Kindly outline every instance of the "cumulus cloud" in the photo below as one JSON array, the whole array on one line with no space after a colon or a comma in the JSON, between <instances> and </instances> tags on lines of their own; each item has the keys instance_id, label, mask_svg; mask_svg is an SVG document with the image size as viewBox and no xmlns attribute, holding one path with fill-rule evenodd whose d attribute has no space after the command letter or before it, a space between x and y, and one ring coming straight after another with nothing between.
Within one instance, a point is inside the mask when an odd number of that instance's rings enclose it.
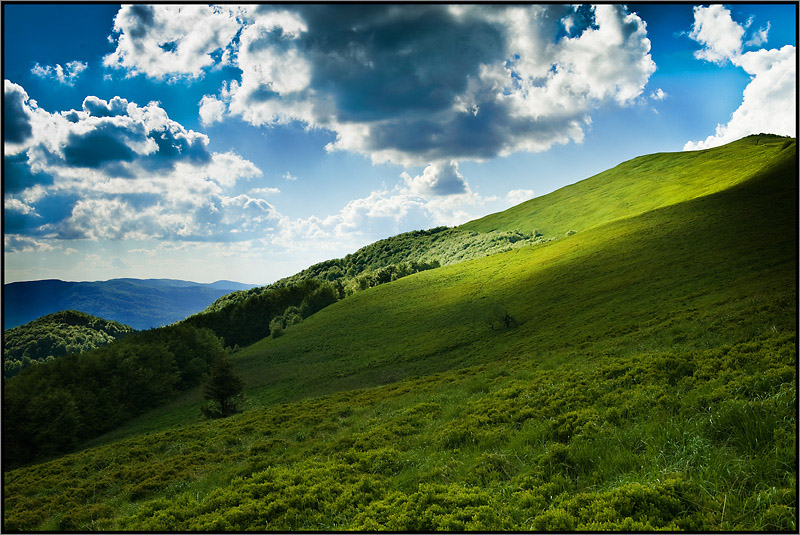
<instances>
[{"instance_id":1,"label":"cumulus cloud","mask_svg":"<svg viewBox=\"0 0 800 535\"><path fill-rule=\"evenodd\" d=\"M94 96L87 96L82 103L82 109L87 115L95 117L114 117L128 115L128 101L117 96L108 101L106 101Z\"/></svg>"},{"instance_id":2,"label":"cumulus cloud","mask_svg":"<svg viewBox=\"0 0 800 535\"><path fill-rule=\"evenodd\" d=\"M746 30L731 19L729 11L721 5L694 8L695 22L690 36L705 47L695 54L698 58L718 63L729 61L734 65L740 67L751 76L751 80L744 90L742 103L732 114L727 124L719 124L714 133L704 140L687 142L683 150L694 150L710 148L734 141L750 134L767 133L783 135L796 135L796 46L787 45L779 49L763 49L743 52L742 40ZM766 29L758 30L749 43L761 42L760 31L766 41Z\"/></svg>"},{"instance_id":3,"label":"cumulus cloud","mask_svg":"<svg viewBox=\"0 0 800 535\"><path fill-rule=\"evenodd\" d=\"M443 162L441 163L433 163L425 168L422 175L411 177L406 171L401 175L411 192L420 195L435 195L435 196L468 193L468 188L463 176L458 172L458 164L455 162Z\"/></svg>"},{"instance_id":4,"label":"cumulus cloud","mask_svg":"<svg viewBox=\"0 0 800 535\"><path fill-rule=\"evenodd\" d=\"M206 69L220 62L227 62L227 49L239 29L234 11L225 7L198 5L151 5L136 4L122 6L114 20L114 32L115 50L104 58L104 66L123 69L132 75L141 74L157 80L168 79L173 80L182 78L191 79L201 77Z\"/></svg>"},{"instance_id":5,"label":"cumulus cloud","mask_svg":"<svg viewBox=\"0 0 800 535\"><path fill-rule=\"evenodd\" d=\"M93 170L101 171L105 177L133 178L145 172L170 171L180 162L190 161L196 164L208 164L212 159L207 147L209 139L204 135L187 129L169 118L165 110L154 102L141 106L118 97L106 101L90 95L83 102L82 109L50 114L42 109L31 123L36 143L27 150L30 167L36 169L43 169L67 176L85 176Z\"/></svg>"},{"instance_id":6,"label":"cumulus cloud","mask_svg":"<svg viewBox=\"0 0 800 535\"><path fill-rule=\"evenodd\" d=\"M27 94L22 87L4 79L4 117L3 122L4 142L6 146L6 153L14 154L21 149L21 145L31 138L33 134L32 123L34 104L30 102Z\"/></svg>"},{"instance_id":7,"label":"cumulus cloud","mask_svg":"<svg viewBox=\"0 0 800 535\"><path fill-rule=\"evenodd\" d=\"M106 101L93 96L86 97L80 110L51 112L38 108L21 87L6 80L4 85L7 113L4 119L17 152L9 155L7 138L4 173L10 172L10 189L6 188L6 224L16 231L51 239L164 239L206 241L237 241L260 233L280 215L264 199L229 193L239 179L258 177L262 171L233 152L217 153L208 149L209 139L206 135L188 129L170 118L164 109L154 102L142 106L118 97Z\"/></svg>"},{"instance_id":8,"label":"cumulus cloud","mask_svg":"<svg viewBox=\"0 0 800 535\"><path fill-rule=\"evenodd\" d=\"M445 6L441 5L388 6L262 5L230 10L216 7L213 16L196 25L197 13L170 6L123 6L116 18L117 49L105 62L156 78L198 76L216 62L229 61L241 70L241 78L227 83L216 97L210 96L201 102L201 117L206 125L229 113L257 126L300 122L311 128L324 128L337 135L327 150L344 150L368 155L375 162L391 161L408 165L489 158L522 150L542 151L557 143L581 142L595 108L607 105L629 106L640 95L655 69L643 20L620 5Z\"/></svg>"},{"instance_id":9,"label":"cumulus cloud","mask_svg":"<svg viewBox=\"0 0 800 535\"><path fill-rule=\"evenodd\" d=\"M508 192L506 196L506 200L512 205L516 205L528 200L532 199L535 195L534 191L529 189L515 189Z\"/></svg>"},{"instance_id":10,"label":"cumulus cloud","mask_svg":"<svg viewBox=\"0 0 800 535\"><path fill-rule=\"evenodd\" d=\"M205 95L199 103L199 113L203 125L207 126L223 120L226 108L225 103L211 95Z\"/></svg>"},{"instance_id":11,"label":"cumulus cloud","mask_svg":"<svg viewBox=\"0 0 800 535\"><path fill-rule=\"evenodd\" d=\"M142 240L150 238L192 241L233 241L262 234L270 222L278 219L279 215L267 201L242 195L237 196L211 195L179 210L174 209L166 211L159 204L137 206L134 200L123 197L108 197L84 199L77 202L68 218L53 227L59 236L71 238L121 240L119 239Z\"/></svg>"},{"instance_id":12,"label":"cumulus cloud","mask_svg":"<svg viewBox=\"0 0 800 535\"><path fill-rule=\"evenodd\" d=\"M41 78L53 79L64 85L73 85L82 72L87 69L88 65L86 62L76 61L70 61L63 68L59 63L54 66L47 65L43 66L38 63L35 64L31 71L35 75Z\"/></svg>"},{"instance_id":13,"label":"cumulus cloud","mask_svg":"<svg viewBox=\"0 0 800 535\"><path fill-rule=\"evenodd\" d=\"M695 58L721 64L732 60L740 55L742 48L742 39L745 32L744 28L733 20L729 10L722 5L712 5L707 7L701 6L694 6L694 22L689 37L701 44L703 48L695 52Z\"/></svg>"},{"instance_id":14,"label":"cumulus cloud","mask_svg":"<svg viewBox=\"0 0 800 535\"><path fill-rule=\"evenodd\" d=\"M170 244L220 244L226 254L237 255L280 249L342 252L342 247L354 248L383 237L414 228L459 224L477 216L488 201L496 201L473 192L455 161L432 162L416 175L402 173L393 188L383 187L348 203L339 211L323 217L291 218L282 214L265 197L279 193L277 188L252 183L246 194L233 193L240 180L259 176L261 172L255 165L232 152L218 153L209 151L209 137L186 128L170 118L156 102L143 105L117 97L105 100L89 95L78 110L51 112L37 107L20 86L5 83L7 107L16 111L20 124L30 126L20 138L22 150L5 158L6 168L26 170L27 174L15 171L11 189L6 196L6 226L16 241L9 241L9 252L62 246L60 240L156 240ZM130 250L147 255L154 249L137 247ZM51 177L49 181L34 179L39 175ZM296 180L289 171L282 178Z\"/></svg>"},{"instance_id":15,"label":"cumulus cloud","mask_svg":"<svg viewBox=\"0 0 800 535\"><path fill-rule=\"evenodd\" d=\"M14 235L6 234L4 237L4 249L6 253L19 252L31 252L50 251L56 248L45 242L36 240L31 238L19 235Z\"/></svg>"},{"instance_id":16,"label":"cumulus cloud","mask_svg":"<svg viewBox=\"0 0 800 535\"><path fill-rule=\"evenodd\" d=\"M20 213L24 215L32 214L35 212L34 208L26 204L22 200L15 198L5 198L4 209L8 211Z\"/></svg>"},{"instance_id":17,"label":"cumulus cloud","mask_svg":"<svg viewBox=\"0 0 800 535\"><path fill-rule=\"evenodd\" d=\"M296 181L297 179L297 177L293 175L289 172L287 171L283 176L282 178L288 181Z\"/></svg>"}]
</instances>

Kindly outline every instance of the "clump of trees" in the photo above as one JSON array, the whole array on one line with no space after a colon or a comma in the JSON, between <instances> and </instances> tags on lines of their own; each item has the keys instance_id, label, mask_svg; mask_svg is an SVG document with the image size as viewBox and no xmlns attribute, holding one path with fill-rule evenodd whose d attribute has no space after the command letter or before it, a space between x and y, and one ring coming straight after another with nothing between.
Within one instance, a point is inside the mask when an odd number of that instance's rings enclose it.
<instances>
[{"instance_id":1,"label":"clump of trees","mask_svg":"<svg viewBox=\"0 0 800 535\"><path fill-rule=\"evenodd\" d=\"M3 360L5 377L12 377L31 365L56 359L68 354L85 352L108 344L134 332L133 328L114 321L110 321L73 310L67 310L44 316L26 324L9 329L4 332Z\"/></svg>"},{"instance_id":2,"label":"clump of trees","mask_svg":"<svg viewBox=\"0 0 800 535\"><path fill-rule=\"evenodd\" d=\"M78 355L70 355L26 369L5 382L4 399L3 457L5 462L14 465L69 451L80 443L110 430L128 420L175 397L179 392L197 384L216 357L224 351L221 341L209 330L187 325L175 325L158 329L136 333L110 345Z\"/></svg>"},{"instance_id":3,"label":"clump of trees","mask_svg":"<svg viewBox=\"0 0 800 535\"><path fill-rule=\"evenodd\" d=\"M350 295L363 290L386 283L394 281L398 279L418 272L436 268L440 266L439 262L435 260L431 262L419 262L415 261L407 262L402 262L362 273L349 281L345 286L345 294Z\"/></svg>"},{"instance_id":4,"label":"clump of trees","mask_svg":"<svg viewBox=\"0 0 800 535\"><path fill-rule=\"evenodd\" d=\"M341 283L309 279L287 286L266 288L260 293L250 293L248 297L238 300L231 300L188 318L183 323L209 329L222 339L227 347L239 346L244 347L270 335L274 329L281 330L287 326L299 322L297 318L303 319L344 297L344 290Z\"/></svg>"}]
</instances>

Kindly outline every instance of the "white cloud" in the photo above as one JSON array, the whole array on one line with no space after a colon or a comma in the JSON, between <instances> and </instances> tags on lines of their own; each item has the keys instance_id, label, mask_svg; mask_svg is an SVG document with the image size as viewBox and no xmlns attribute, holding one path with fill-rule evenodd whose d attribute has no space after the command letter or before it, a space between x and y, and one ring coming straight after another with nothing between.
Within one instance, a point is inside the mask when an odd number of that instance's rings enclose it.
<instances>
[{"instance_id":1,"label":"white cloud","mask_svg":"<svg viewBox=\"0 0 800 535\"><path fill-rule=\"evenodd\" d=\"M134 248L136 249L132 249L128 250L128 253L137 254L143 254L150 257L155 256L158 252L154 249Z\"/></svg>"},{"instance_id":2,"label":"white cloud","mask_svg":"<svg viewBox=\"0 0 800 535\"><path fill-rule=\"evenodd\" d=\"M262 187L260 188L254 188L250 190L250 193L257 195L273 195L281 193L280 189L272 187Z\"/></svg>"},{"instance_id":3,"label":"white cloud","mask_svg":"<svg viewBox=\"0 0 800 535\"><path fill-rule=\"evenodd\" d=\"M226 106L224 102L211 95L205 95L199 103L199 113L202 123L206 126L222 121L226 110Z\"/></svg>"},{"instance_id":4,"label":"white cloud","mask_svg":"<svg viewBox=\"0 0 800 535\"><path fill-rule=\"evenodd\" d=\"M323 128L337 134L327 150L344 150L368 155L373 161L417 165L438 161L480 160L519 151L543 151L555 144L582 141L592 111L606 105L629 106L636 101L655 69L644 22L621 6L604 5L594 6L408 6L400 11L391 6L260 5L231 9L196 6L123 6L115 20L117 50L106 58L106 64L156 78L197 77L209 68L229 61L241 70L241 79L228 81L216 97L207 95L200 104L203 123L209 125L228 113L255 125L287 124L296 120L310 128Z\"/></svg>"},{"instance_id":5,"label":"white cloud","mask_svg":"<svg viewBox=\"0 0 800 535\"><path fill-rule=\"evenodd\" d=\"M14 193L6 196L8 210L26 217L27 225L20 226L20 231L60 239L82 239L141 240L150 238L205 241L225 241L249 239L250 235L259 235L280 216L268 202L260 198L233 194L229 191L239 180L260 176L262 171L233 152L219 153L208 151L209 138L203 134L187 129L171 119L156 102L142 106L118 97L107 101L91 96L84 98L82 109L51 113L36 107L21 87L5 81L5 107L12 113L6 115L6 126L12 123L11 138L21 141L14 160L30 173L50 177L50 181L17 184ZM63 203L68 210L66 218L57 211L36 212L37 204L46 198Z\"/></svg>"},{"instance_id":6,"label":"white cloud","mask_svg":"<svg viewBox=\"0 0 800 535\"><path fill-rule=\"evenodd\" d=\"M759 46L766 43L768 39L768 33L772 25L768 22L766 27L761 28L754 32L752 36L749 40L745 42L745 46Z\"/></svg>"},{"instance_id":7,"label":"white cloud","mask_svg":"<svg viewBox=\"0 0 800 535\"><path fill-rule=\"evenodd\" d=\"M300 17L287 11L278 11L259 16L253 23L245 27L241 35L238 56L238 64L243 71L242 80L243 87L283 94L297 93L307 88L311 81L311 66L299 49L290 44L309 30Z\"/></svg>"},{"instance_id":8,"label":"white cloud","mask_svg":"<svg viewBox=\"0 0 800 535\"><path fill-rule=\"evenodd\" d=\"M413 229L428 228L441 225L454 226L483 215L482 210L486 203L498 199L483 197L473 192L453 163L429 165L421 175L413 177L404 172L396 186L373 191L365 197L352 200L337 213L322 217L313 216L303 219L281 218L271 239L270 244L294 250L326 250L340 254L344 250L353 250L375 240ZM448 194L437 193L434 187L424 179L426 172L431 176L436 177L443 173L456 173L464 189Z\"/></svg>"},{"instance_id":9,"label":"white cloud","mask_svg":"<svg viewBox=\"0 0 800 535\"><path fill-rule=\"evenodd\" d=\"M56 237L98 240L132 240L159 239L197 241L236 241L264 235L280 217L274 207L265 200L242 195L234 197L213 195L188 203L168 203L139 207L124 199L103 197L78 200L67 219L43 230L53 230Z\"/></svg>"},{"instance_id":10,"label":"white cloud","mask_svg":"<svg viewBox=\"0 0 800 535\"><path fill-rule=\"evenodd\" d=\"M87 69L88 65L86 62L76 61L70 61L63 67L59 64L52 66L48 65L42 66L37 62L31 70L31 73L41 78L53 79L64 85L73 85L76 80L83 71Z\"/></svg>"},{"instance_id":11,"label":"white cloud","mask_svg":"<svg viewBox=\"0 0 800 535\"><path fill-rule=\"evenodd\" d=\"M228 59L227 48L239 29L234 9L222 6L186 5L151 5L136 4L122 6L114 20L115 50L104 58L104 66L126 69L130 75L143 74L156 80L185 78L190 79L201 77L205 70L220 62L225 63Z\"/></svg>"},{"instance_id":12,"label":"white cloud","mask_svg":"<svg viewBox=\"0 0 800 535\"><path fill-rule=\"evenodd\" d=\"M420 195L435 195L435 196L468 193L468 187L464 178L458 171L458 164L455 162L437 162L429 165L425 168L422 175L412 177L404 171L401 176L412 193Z\"/></svg>"},{"instance_id":13,"label":"white cloud","mask_svg":"<svg viewBox=\"0 0 800 535\"><path fill-rule=\"evenodd\" d=\"M687 142L683 150L698 150L722 145L751 134L768 133L783 135L796 135L796 46L787 45L779 49L762 49L741 53L741 42L745 30L732 20L729 11L722 6L716 5L709 8L695 7L695 29L690 36L706 47L696 57L718 63L729 61L734 65L740 67L751 76L751 80L744 90L742 103L732 114L727 124L719 124L714 133L704 140ZM728 27L727 37L723 38L721 31L705 31L706 28ZM737 25L739 32L730 28L730 24ZM769 24L764 31L765 39Z\"/></svg>"},{"instance_id":14,"label":"white cloud","mask_svg":"<svg viewBox=\"0 0 800 535\"><path fill-rule=\"evenodd\" d=\"M742 53L742 41L745 31L739 24L732 20L730 11L722 5L712 5L707 7L701 6L694 6L694 22L689 37L701 44L703 48L695 52L695 58L721 64L732 60Z\"/></svg>"},{"instance_id":15,"label":"white cloud","mask_svg":"<svg viewBox=\"0 0 800 535\"><path fill-rule=\"evenodd\" d=\"M119 270L125 270L131 268L131 265L126 261L117 256L105 257L107 256L92 253L84 255L84 260L76 266L82 271L92 271L101 270L105 271L112 269L119 274Z\"/></svg>"},{"instance_id":16,"label":"white cloud","mask_svg":"<svg viewBox=\"0 0 800 535\"><path fill-rule=\"evenodd\" d=\"M20 199L8 197L6 196L4 200L4 209L8 211L14 212L18 212L25 215L35 213L35 209L21 201Z\"/></svg>"},{"instance_id":17,"label":"white cloud","mask_svg":"<svg viewBox=\"0 0 800 535\"><path fill-rule=\"evenodd\" d=\"M529 189L515 189L508 192L506 196L506 200L512 205L516 205L528 200L532 199L535 195L534 191Z\"/></svg>"},{"instance_id":18,"label":"white cloud","mask_svg":"<svg viewBox=\"0 0 800 535\"><path fill-rule=\"evenodd\" d=\"M39 241L28 237L12 234L4 234L4 249L6 253L17 252L34 252L51 251L55 249L55 247L43 241Z\"/></svg>"},{"instance_id":19,"label":"white cloud","mask_svg":"<svg viewBox=\"0 0 800 535\"><path fill-rule=\"evenodd\" d=\"M653 100L659 101L664 99L669 96L669 95L660 88L657 89L651 93L650 98Z\"/></svg>"},{"instance_id":20,"label":"white cloud","mask_svg":"<svg viewBox=\"0 0 800 535\"><path fill-rule=\"evenodd\" d=\"M282 177L284 179L288 181L296 181L297 179L297 177L291 174L291 173L287 171Z\"/></svg>"}]
</instances>

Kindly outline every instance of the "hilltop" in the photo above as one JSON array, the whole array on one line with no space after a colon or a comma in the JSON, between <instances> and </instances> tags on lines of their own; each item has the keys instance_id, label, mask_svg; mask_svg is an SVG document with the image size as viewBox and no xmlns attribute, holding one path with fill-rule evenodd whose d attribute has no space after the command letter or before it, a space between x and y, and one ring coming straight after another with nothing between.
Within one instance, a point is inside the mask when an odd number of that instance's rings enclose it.
<instances>
[{"instance_id":1,"label":"hilltop","mask_svg":"<svg viewBox=\"0 0 800 535\"><path fill-rule=\"evenodd\" d=\"M44 316L26 324L9 329L4 333L3 344L4 377L11 377L32 364L44 362L72 353L82 353L108 344L133 332L132 327L72 310L67 310Z\"/></svg>"},{"instance_id":2,"label":"hilltop","mask_svg":"<svg viewBox=\"0 0 800 535\"><path fill-rule=\"evenodd\" d=\"M82 451L5 472L5 529L246 530L587 530L796 531L796 395L797 147L794 139L758 135L714 150L644 156L559 191L455 229L460 233L515 232L540 239L506 251L421 270L335 298L281 330L231 354L231 361L246 383L246 412L217 422L200 419L201 389L193 385L153 410L79 445ZM281 299L305 287L301 302L333 282L310 275L268 290L277 314ZM248 322L254 296L230 300L231 316ZM34 385L45 364L22 375ZM374 266L389 250L382 247L370 256ZM205 330L203 346L215 345Z\"/></svg>"}]
</instances>

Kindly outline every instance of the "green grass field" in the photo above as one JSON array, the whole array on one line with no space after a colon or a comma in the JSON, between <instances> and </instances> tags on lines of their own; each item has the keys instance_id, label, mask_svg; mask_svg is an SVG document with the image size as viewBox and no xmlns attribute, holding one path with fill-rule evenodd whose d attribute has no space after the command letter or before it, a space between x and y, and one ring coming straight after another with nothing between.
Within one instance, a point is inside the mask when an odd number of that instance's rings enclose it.
<instances>
[{"instance_id":1,"label":"green grass field","mask_svg":"<svg viewBox=\"0 0 800 535\"><path fill-rule=\"evenodd\" d=\"M8 530L508 530L692 530L797 531L796 385L797 153L795 140L761 135L710 151L645 156L566 188L462 227L476 231L537 229L558 239L422 272L354 294L319 311L278 338L267 338L231 356L247 385L247 411L225 420L202 421L200 388L85 445L85 450L5 473L4 528Z\"/></svg>"}]
</instances>

